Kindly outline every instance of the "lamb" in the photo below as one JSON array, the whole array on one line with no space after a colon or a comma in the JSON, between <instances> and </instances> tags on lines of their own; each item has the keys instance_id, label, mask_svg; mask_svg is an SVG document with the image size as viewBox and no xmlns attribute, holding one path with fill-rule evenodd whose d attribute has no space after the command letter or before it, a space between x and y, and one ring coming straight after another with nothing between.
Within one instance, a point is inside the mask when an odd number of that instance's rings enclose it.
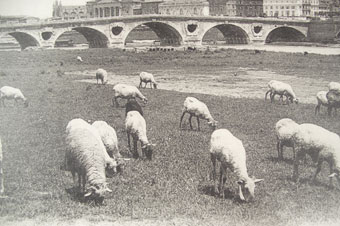
<instances>
[{"instance_id":1,"label":"lamb","mask_svg":"<svg viewBox=\"0 0 340 226\"><path fill-rule=\"evenodd\" d=\"M322 104L322 106L326 106L328 107L327 91L320 91L316 94L317 104L315 108L315 115L320 112L320 108Z\"/></svg>"},{"instance_id":2,"label":"lamb","mask_svg":"<svg viewBox=\"0 0 340 226\"><path fill-rule=\"evenodd\" d=\"M121 158L121 154L119 152L118 144L118 140L116 132L114 128L109 125L104 121L96 121L92 123L92 126L96 128L106 149L107 152L111 158L118 159L116 158Z\"/></svg>"},{"instance_id":3,"label":"lamb","mask_svg":"<svg viewBox=\"0 0 340 226\"><path fill-rule=\"evenodd\" d=\"M1 137L0 139L0 194L3 194L5 190L4 187L3 171L2 167L3 163L2 165L3 157L2 148Z\"/></svg>"},{"instance_id":4,"label":"lamb","mask_svg":"<svg viewBox=\"0 0 340 226\"><path fill-rule=\"evenodd\" d=\"M99 68L96 72L96 77L97 83L98 85L98 80L102 80L101 81L103 85L107 83L108 81L108 75L106 70Z\"/></svg>"},{"instance_id":5,"label":"lamb","mask_svg":"<svg viewBox=\"0 0 340 226\"><path fill-rule=\"evenodd\" d=\"M336 90L331 90L327 92L326 97L328 101L328 115L331 116L332 109L334 108L335 110L335 115L336 113L336 109L340 107L340 92Z\"/></svg>"},{"instance_id":6,"label":"lamb","mask_svg":"<svg viewBox=\"0 0 340 226\"><path fill-rule=\"evenodd\" d=\"M340 171L340 137L336 134L316 125L306 123L298 126L298 130L293 136L293 140L296 151L296 157L294 162L293 179L294 181L298 181L299 177L298 168L300 160L307 154L310 155L314 162L318 162L317 165L317 169L313 179L315 181L318 174L320 172L323 161L327 161L329 165L330 169L330 186L332 186L332 177L336 176L340 185L340 177L339 179Z\"/></svg>"},{"instance_id":7,"label":"lamb","mask_svg":"<svg viewBox=\"0 0 340 226\"><path fill-rule=\"evenodd\" d=\"M112 192L107 186L106 181L105 169L106 165L106 158L104 153L106 153L105 147L100 138L100 136L96 129L82 119L73 119L68 124L66 130L66 145L65 162L66 170L71 171L75 185L76 183L75 174L78 174L78 185L80 190L84 193L84 197L89 197L94 199L96 203L103 203L105 191Z\"/></svg>"},{"instance_id":8,"label":"lamb","mask_svg":"<svg viewBox=\"0 0 340 226\"><path fill-rule=\"evenodd\" d=\"M284 146L293 148L294 159L295 159L295 155L294 144L292 138L292 137L295 133L297 129L298 125L296 122L291 119L287 118L285 118L278 121L275 126L275 130L277 139L277 145L278 157L279 159L283 159L283 148Z\"/></svg>"},{"instance_id":9,"label":"lamb","mask_svg":"<svg viewBox=\"0 0 340 226\"><path fill-rule=\"evenodd\" d=\"M143 101L146 104L148 100L147 99L138 89L137 87L129 85L123 84L118 84L113 87L114 95L114 97L112 101L114 107L115 105L119 106L119 104L117 100L118 98L129 99L133 98L134 99L137 97Z\"/></svg>"},{"instance_id":10,"label":"lamb","mask_svg":"<svg viewBox=\"0 0 340 226\"><path fill-rule=\"evenodd\" d=\"M149 143L148 139L146 135L146 124L145 120L138 111L129 111L127 114L125 122L126 132L127 130L128 144L129 148L131 151L130 140L130 135L132 135L134 147L134 154L133 152L134 157L138 158L139 157L141 158L145 156L148 158L146 159L152 160L153 148L153 144ZM137 147L137 141L141 141L142 153L138 152Z\"/></svg>"},{"instance_id":11,"label":"lamb","mask_svg":"<svg viewBox=\"0 0 340 226\"><path fill-rule=\"evenodd\" d=\"M336 82L330 82L328 85L329 90L332 90L340 92L340 83Z\"/></svg>"},{"instance_id":12,"label":"lamb","mask_svg":"<svg viewBox=\"0 0 340 226\"><path fill-rule=\"evenodd\" d=\"M157 84L158 84L155 80L153 74L146 72L141 72L139 76L140 77L140 81L139 88L143 87L142 86L143 81L145 84L144 88L146 88L148 82L149 84L150 82L150 86L152 90L152 85L156 90L157 88Z\"/></svg>"},{"instance_id":13,"label":"lamb","mask_svg":"<svg viewBox=\"0 0 340 226\"><path fill-rule=\"evenodd\" d=\"M79 56L77 56L77 61L79 62L83 62L82 58Z\"/></svg>"},{"instance_id":14,"label":"lamb","mask_svg":"<svg viewBox=\"0 0 340 226\"><path fill-rule=\"evenodd\" d=\"M129 99L126 105L126 109L125 113L126 111L125 117L129 111L138 111L143 117L143 112L142 108L139 104L135 99Z\"/></svg>"},{"instance_id":15,"label":"lamb","mask_svg":"<svg viewBox=\"0 0 340 226\"><path fill-rule=\"evenodd\" d=\"M270 94L270 98L272 103L276 94L280 95L280 100L283 101L283 96L286 96L286 103L289 104L289 100L292 104L294 101L297 105L298 101L298 99L297 99L295 94L292 88L289 84L280 81L272 80L268 83L269 90L266 92L265 96L265 100L267 99L267 95Z\"/></svg>"},{"instance_id":16,"label":"lamb","mask_svg":"<svg viewBox=\"0 0 340 226\"><path fill-rule=\"evenodd\" d=\"M22 93L20 89L15 88L8 86L4 86L0 88L0 105L3 104L1 105L5 106L5 99L10 100L14 99L16 103L20 100L23 101L24 107L28 107L29 104L28 101Z\"/></svg>"},{"instance_id":17,"label":"lamb","mask_svg":"<svg viewBox=\"0 0 340 226\"><path fill-rule=\"evenodd\" d=\"M215 129L218 123L218 122L214 120L209 111L207 106L204 103L193 97L187 97L184 102L184 106L182 111L182 115L180 121L180 129L181 127L182 121L185 114L185 113L189 113L190 114L189 121L191 130L193 129L192 126L191 119L194 115L197 118L198 130L200 130L200 125L199 118L204 119L208 121L208 125L213 129Z\"/></svg>"},{"instance_id":18,"label":"lamb","mask_svg":"<svg viewBox=\"0 0 340 226\"><path fill-rule=\"evenodd\" d=\"M246 161L246 153L242 141L235 137L231 132L226 129L218 129L213 132L211 136L210 145L210 154L213 167L214 193L215 191L216 195L218 191L216 181L216 160L220 161L220 175L219 194L224 197L224 184L226 180L227 167L238 176L238 180L239 194L240 199L244 201L251 201L254 197L255 183L262 181L264 179L257 179L254 177L249 177L247 172Z\"/></svg>"}]
</instances>

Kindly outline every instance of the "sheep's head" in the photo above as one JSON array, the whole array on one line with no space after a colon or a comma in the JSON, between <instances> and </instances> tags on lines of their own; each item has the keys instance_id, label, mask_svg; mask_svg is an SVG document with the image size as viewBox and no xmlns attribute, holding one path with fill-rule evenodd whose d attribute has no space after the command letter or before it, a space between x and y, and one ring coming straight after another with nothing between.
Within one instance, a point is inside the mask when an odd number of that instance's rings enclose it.
<instances>
[{"instance_id":1,"label":"sheep's head","mask_svg":"<svg viewBox=\"0 0 340 226\"><path fill-rule=\"evenodd\" d=\"M216 121L212 119L210 120L208 120L208 125L214 130L215 130L218 124L218 121Z\"/></svg>"},{"instance_id":2,"label":"sheep's head","mask_svg":"<svg viewBox=\"0 0 340 226\"><path fill-rule=\"evenodd\" d=\"M86 190L84 196L86 199L90 200L94 200L96 204L103 204L104 198L105 193L108 192L112 192L112 190L107 187L106 183L104 184L90 185Z\"/></svg>"},{"instance_id":3,"label":"sheep's head","mask_svg":"<svg viewBox=\"0 0 340 226\"><path fill-rule=\"evenodd\" d=\"M143 145L142 147L142 151L145 155L147 159L152 160L153 150L153 146L155 146L155 145L148 143L150 144Z\"/></svg>"},{"instance_id":4,"label":"sheep's head","mask_svg":"<svg viewBox=\"0 0 340 226\"><path fill-rule=\"evenodd\" d=\"M157 89L157 85L159 85L157 83L153 83L154 90L155 89Z\"/></svg>"},{"instance_id":5,"label":"sheep's head","mask_svg":"<svg viewBox=\"0 0 340 226\"><path fill-rule=\"evenodd\" d=\"M243 180L241 180L237 181L237 182L239 186L239 196L242 201L251 201L254 199L255 183L262 181L264 180L262 179L257 179L254 177Z\"/></svg>"},{"instance_id":6,"label":"sheep's head","mask_svg":"<svg viewBox=\"0 0 340 226\"><path fill-rule=\"evenodd\" d=\"M111 157L111 161L107 163L106 167L106 171L108 176L111 176L117 172L117 167L118 165L116 160L112 158Z\"/></svg>"}]
</instances>

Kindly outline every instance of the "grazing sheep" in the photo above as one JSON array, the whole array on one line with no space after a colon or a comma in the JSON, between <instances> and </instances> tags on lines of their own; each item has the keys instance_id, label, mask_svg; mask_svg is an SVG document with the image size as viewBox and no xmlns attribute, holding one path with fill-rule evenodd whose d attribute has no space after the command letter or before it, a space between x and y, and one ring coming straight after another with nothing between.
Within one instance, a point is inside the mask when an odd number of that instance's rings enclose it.
<instances>
[{"instance_id":1,"label":"grazing sheep","mask_svg":"<svg viewBox=\"0 0 340 226\"><path fill-rule=\"evenodd\" d=\"M328 107L327 91L320 91L316 94L317 104L315 108L315 115L320 112L320 109L321 105L324 106Z\"/></svg>"},{"instance_id":2,"label":"grazing sheep","mask_svg":"<svg viewBox=\"0 0 340 226\"><path fill-rule=\"evenodd\" d=\"M314 181L320 171L321 167L323 161L328 161L330 168L330 185L332 185L332 177L336 175L340 184L339 176L340 170L340 139L338 135L323 128L319 126L312 124L307 123L299 125L297 131L293 136L293 140L296 152L296 157L294 163L293 180L298 182L299 176L298 168L300 160L307 154L310 155L314 162L318 162L316 172L314 176Z\"/></svg>"},{"instance_id":3,"label":"grazing sheep","mask_svg":"<svg viewBox=\"0 0 340 226\"><path fill-rule=\"evenodd\" d=\"M152 90L152 85L156 90L157 88L157 83L154 78L153 74L146 72L141 72L139 76L140 77L140 81L139 88L143 87L142 86L143 81L145 84L144 88L146 88L147 84L150 83L150 86Z\"/></svg>"},{"instance_id":4,"label":"grazing sheep","mask_svg":"<svg viewBox=\"0 0 340 226\"><path fill-rule=\"evenodd\" d=\"M10 100L14 99L17 104L18 99L19 100L22 100L24 104L24 107L28 107L29 104L27 99L25 98L20 89L15 88L8 86L3 86L0 90L0 105L3 104L1 105L5 106L5 99Z\"/></svg>"},{"instance_id":5,"label":"grazing sheep","mask_svg":"<svg viewBox=\"0 0 340 226\"><path fill-rule=\"evenodd\" d=\"M293 102L298 103L298 99L297 99L295 94L292 88L289 84L280 81L272 80L268 83L269 90L266 92L265 96L265 100L267 99L267 95L270 94L270 98L272 103L276 94L280 95L280 100L283 101L283 96L286 96L286 103L289 104L289 100L292 104Z\"/></svg>"},{"instance_id":6,"label":"grazing sheep","mask_svg":"<svg viewBox=\"0 0 340 226\"><path fill-rule=\"evenodd\" d=\"M332 109L334 108L335 110L335 115L336 113L336 109L340 107L340 92L336 90L331 90L329 91L328 91L326 95L328 102L328 115L331 116Z\"/></svg>"},{"instance_id":7,"label":"grazing sheep","mask_svg":"<svg viewBox=\"0 0 340 226\"><path fill-rule=\"evenodd\" d=\"M152 146L155 146L150 143L149 143L148 139L146 135L146 124L145 120L138 111L129 111L127 114L125 123L126 131L127 131L128 143L129 148L131 151L130 140L130 135L132 135L134 146L134 152L133 154L136 158L145 156L150 160L152 160L152 155L153 151ZM137 149L137 141L141 141L142 153L139 153Z\"/></svg>"},{"instance_id":8,"label":"grazing sheep","mask_svg":"<svg viewBox=\"0 0 340 226\"><path fill-rule=\"evenodd\" d=\"M103 85L107 83L108 81L108 75L106 70L99 68L96 72L96 77L97 83L98 85L98 82L100 79Z\"/></svg>"},{"instance_id":9,"label":"grazing sheep","mask_svg":"<svg viewBox=\"0 0 340 226\"><path fill-rule=\"evenodd\" d=\"M79 62L83 62L82 58L79 56L77 56L77 61Z\"/></svg>"},{"instance_id":10,"label":"grazing sheep","mask_svg":"<svg viewBox=\"0 0 340 226\"><path fill-rule=\"evenodd\" d=\"M283 148L284 146L293 148L294 159L295 159L295 155L294 144L292 138L292 137L295 133L297 129L298 125L296 122L291 119L287 118L285 118L278 121L275 126L275 130L277 139L277 145L278 157L279 159L283 159Z\"/></svg>"},{"instance_id":11,"label":"grazing sheep","mask_svg":"<svg viewBox=\"0 0 340 226\"><path fill-rule=\"evenodd\" d=\"M118 98L129 99L133 98L134 99L137 97L142 100L146 105L147 101L147 98L139 91L137 87L129 85L123 84L118 84L113 87L114 95L112 102L114 107L115 105L119 106L119 104L117 100Z\"/></svg>"},{"instance_id":12,"label":"grazing sheep","mask_svg":"<svg viewBox=\"0 0 340 226\"><path fill-rule=\"evenodd\" d=\"M143 117L143 112L142 108L139 104L135 99L129 99L126 105L126 109L125 113L126 111L125 117L129 111L138 111Z\"/></svg>"},{"instance_id":13,"label":"grazing sheep","mask_svg":"<svg viewBox=\"0 0 340 226\"><path fill-rule=\"evenodd\" d=\"M0 139L0 194L3 194L4 192L4 186L3 171L2 167L3 157L2 148L1 137Z\"/></svg>"},{"instance_id":14,"label":"grazing sheep","mask_svg":"<svg viewBox=\"0 0 340 226\"><path fill-rule=\"evenodd\" d=\"M184 106L182 111L182 115L180 121L180 129L181 127L182 121L185 114L185 113L189 113L190 114L189 121L191 130L193 129L192 126L191 119L194 115L197 118L198 130L200 130L200 125L199 118L204 119L208 121L208 125L213 129L215 129L218 123L218 122L214 120L209 111L207 106L204 103L193 97L187 97L184 102Z\"/></svg>"},{"instance_id":15,"label":"grazing sheep","mask_svg":"<svg viewBox=\"0 0 340 226\"><path fill-rule=\"evenodd\" d=\"M329 90L332 90L340 92L340 83L336 82L330 82L328 85Z\"/></svg>"},{"instance_id":16,"label":"grazing sheep","mask_svg":"<svg viewBox=\"0 0 340 226\"><path fill-rule=\"evenodd\" d=\"M106 153L105 147L97 130L92 126L83 120L81 119L73 119L68 124L66 130L66 144L65 165L67 170L71 171L75 185L76 183L75 174L78 174L78 185L81 191L85 192L84 197L92 197L96 202L102 203L104 199L104 194L106 191L111 192L111 190L107 188L105 171L106 163L106 158L104 153Z\"/></svg>"},{"instance_id":17,"label":"grazing sheep","mask_svg":"<svg viewBox=\"0 0 340 226\"><path fill-rule=\"evenodd\" d=\"M226 129L218 129L213 132L211 136L210 147L210 151L211 159L213 167L214 193L218 192L216 181L216 160L220 161L220 175L219 194L224 197L224 184L226 179L227 167L238 176L239 196L241 200L248 201L252 200L254 196L255 183L262 181L264 179L255 179L253 176L252 178L248 176L246 164L246 153L242 141L237 138L231 134L231 132Z\"/></svg>"},{"instance_id":18,"label":"grazing sheep","mask_svg":"<svg viewBox=\"0 0 340 226\"><path fill-rule=\"evenodd\" d=\"M107 152L112 159L112 157L116 159L118 158L121 158L121 156L119 152L118 144L118 140L116 132L114 128L109 125L104 121L96 121L91 124L97 129L97 130L105 147Z\"/></svg>"}]
</instances>

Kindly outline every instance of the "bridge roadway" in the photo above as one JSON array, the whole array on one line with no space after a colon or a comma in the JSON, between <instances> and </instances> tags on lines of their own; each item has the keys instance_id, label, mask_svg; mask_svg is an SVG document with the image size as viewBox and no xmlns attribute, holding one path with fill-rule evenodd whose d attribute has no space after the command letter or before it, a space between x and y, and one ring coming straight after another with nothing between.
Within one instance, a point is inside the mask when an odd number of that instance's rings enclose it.
<instances>
[{"instance_id":1,"label":"bridge roadway","mask_svg":"<svg viewBox=\"0 0 340 226\"><path fill-rule=\"evenodd\" d=\"M0 25L0 38L5 35L10 35L15 38L23 49L29 46L36 46L40 48L54 48L56 40L64 33L68 31L74 30L80 33L87 39L90 48L125 48L126 39L130 32L141 25L145 25L155 32L159 39L161 45L168 46L191 46L189 47L201 46L204 35L212 28L217 28L224 36L226 40L231 38L239 40L240 44L255 43L265 43L274 38L284 39L288 37L296 41L303 40L307 38L310 21L304 20L296 20L265 18L209 16L190 17L162 15L135 15L133 16L125 16L105 18L94 18L82 20L54 21L31 24Z\"/></svg>"}]
</instances>

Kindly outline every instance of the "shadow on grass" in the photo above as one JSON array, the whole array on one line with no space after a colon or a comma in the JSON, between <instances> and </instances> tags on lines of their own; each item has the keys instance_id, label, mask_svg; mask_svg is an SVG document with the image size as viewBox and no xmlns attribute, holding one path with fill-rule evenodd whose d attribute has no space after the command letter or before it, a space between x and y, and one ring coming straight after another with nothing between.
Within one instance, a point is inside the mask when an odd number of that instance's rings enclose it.
<instances>
[{"instance_id":1,"label":"shadow on grass","mask_svg":"<svg viewBox=\"0 0 340 226\"><path fill-rule=\"evenodd\" d=\"M214 186L212 185L202 185L198 187L198 190L201 195L202 194L218 198L219 199L223 200L223 196L214 192ZM234 191L229 188L224 187L224 199L231 200L235 203L243 203L243 202L234 192Z\"/></svg>"},{"instance_id":2,"label":"shadow on grass","mask_svg":"<svg viewBox=\"0 0 340 226\"><path fill-rule=\"evenodd\" d=\"M275 163L285 162L286 163L292 165L294 164L294 160L292 159L288 159L286 158L280 159L277 157L269 156L271 157L267 157L267 159Z\"/></svg>"}]
</instances>

